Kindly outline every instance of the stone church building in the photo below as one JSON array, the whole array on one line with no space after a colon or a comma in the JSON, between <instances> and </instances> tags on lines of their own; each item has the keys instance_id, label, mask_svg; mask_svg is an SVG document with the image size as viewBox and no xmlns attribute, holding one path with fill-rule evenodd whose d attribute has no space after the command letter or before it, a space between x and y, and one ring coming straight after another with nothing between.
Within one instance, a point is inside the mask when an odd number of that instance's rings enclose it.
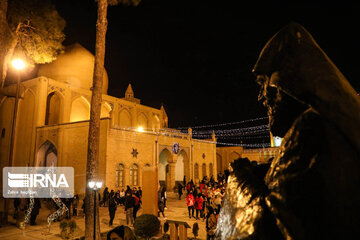
<instances>
[{"instance_id":1,"label":"stone church building","mask_svg":"<svg viewBox=\"0 0 360 240\"><path fill-rule=\"evenodd\" d=\"M75 192L84 193L86 184L85 180L86 176L87 146L91 93L94 63L94 56L78 43L67 47L65 53L61 54L54 62L40 66L36 77L22 82L23 89L19 102L15 134L13 166L70 166L74 168L75 176ZM193 139L190 130L188 134L181 133L177 130L168 128L168 118L164 107L158 109L142 105L140 99L135 98L133 88L129 85L123 98L119 98L107 95L108 78L105 70L104 76L101 115L101 130L99 160L99 175L105 186L115 190L131 186L142 186L146 179L142 179L142 171L145 166L157 166L159 182L171 189L186 176L187 180L193 179L198 182L204 176L216 175L217 171L216 156L216 139L203 140ZM14 105L15 101L13 97L0 96L0 167L9 166L9 155ZM15 87L11 85L6 88Z\"/></svg>"}]
</instances>

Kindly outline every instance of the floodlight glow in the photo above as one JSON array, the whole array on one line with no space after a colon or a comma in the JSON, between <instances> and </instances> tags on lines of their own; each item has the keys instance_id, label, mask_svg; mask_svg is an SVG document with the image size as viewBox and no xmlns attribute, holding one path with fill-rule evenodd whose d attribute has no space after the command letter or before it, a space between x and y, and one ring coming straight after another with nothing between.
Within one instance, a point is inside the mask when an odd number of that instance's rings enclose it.
<instances>
[{"instance_id":1,"label":"floodlight glow","mask_svg":"<svg viewBox=\"0 0 360 240\"><path fill-rule=\"evenodd\" d=\"M282 142L282 138L277 136L274 136L273 139L275 148L276 147L280 147Z\"/></svg>"},{"instance_id":2,"label":"floodlight glow","mask_svg":"<svg viewBox=\"0 0 360 240\"><path fill-rule=\"evenodd\" d=\"M96 182L96 188L100 189L102 186L102 182Z\"/></svg>"},{"instance_id":3,"label":"floodlight glow","mask_svg":"<svg viewBox=\"0 0 360 240\"><path fill-rule=\"evenodd\" d=\"M144 132L144 130L142 126L139 126L137 129L138 132Z\"/></svg>"},{"instance_id":4,"label":"floodlight glow","mask_svg":"<svg viewBox=\"0 0 360 240\"><path fill-rule=\"evenodd\" d=\"M26 65L24 61L20 59L15 59L12 61L12 65L15 69L20 70L24 69Z\"/></svg>"},{"instance_id":5,"label":"floodlight glow","mask_svg":"<svg viewBox=\"0 0 360 240\"><path fill-rule=\"evenodd\" d=\"M95 186L95 182L94 181L90 181L88 184L89 188L93 189Z\"/></svg>"}]
</instances>

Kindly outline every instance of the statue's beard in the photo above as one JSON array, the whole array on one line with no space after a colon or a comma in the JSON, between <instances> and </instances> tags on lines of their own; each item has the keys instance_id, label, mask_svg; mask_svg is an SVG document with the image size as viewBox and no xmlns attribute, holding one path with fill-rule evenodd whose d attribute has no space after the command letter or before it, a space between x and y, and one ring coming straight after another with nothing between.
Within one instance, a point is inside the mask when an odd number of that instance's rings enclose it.
<instances>
[{"instance_id":1,"label":"statue's beard","mask_svg":"<svg viewBox=\"0 0 360 240\"><path fill-rule=\"evenodd\" d=\"M304 105L288 95L284 93L282 93L278 101L275 100L273 106L268 105L269 127L271 132L273 136L277 136L283 138L292 125L296 119L302 113L309 107Z\"/></svg>"},{"instance_id":2,"label":"statue's beard","mask_svg":"<svg viewBox=\"0 0 360 240\"><path fill-rule=\"evenodd\" d=\"M292 120L290 123L290 119L279 117L279 116L275 114L276 115L271 114L270 116L269 114L269 129L273 136L277 136L283 138L291 126L293 122ZM286 121L287 120L289 121Z\"/></svg>"}]
</instances>

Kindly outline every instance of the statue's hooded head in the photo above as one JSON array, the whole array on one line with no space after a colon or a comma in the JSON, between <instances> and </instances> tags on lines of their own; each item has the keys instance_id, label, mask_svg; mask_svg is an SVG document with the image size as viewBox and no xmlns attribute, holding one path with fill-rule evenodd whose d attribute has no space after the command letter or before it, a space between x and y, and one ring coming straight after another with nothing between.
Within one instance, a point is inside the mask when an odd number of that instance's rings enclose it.
<instances>
[{"instance_id":1,"label":"statue's hooded head","mask_svg":"<svg viewBox=\"0 0 360 240\"><path fill-rule=\"evenodd\" d=\"M257 80L263 88L274 88L281 95L288 97L300 104L311 107L339 127L348 138L360 149L360 129L358 126L360 119L360 99L356 92L347 80L329 58L318 45L310 34L303 26L292 22L283 28L270 39L262 50L253 70L257 76Z\"/></svg>"}]
</instances>

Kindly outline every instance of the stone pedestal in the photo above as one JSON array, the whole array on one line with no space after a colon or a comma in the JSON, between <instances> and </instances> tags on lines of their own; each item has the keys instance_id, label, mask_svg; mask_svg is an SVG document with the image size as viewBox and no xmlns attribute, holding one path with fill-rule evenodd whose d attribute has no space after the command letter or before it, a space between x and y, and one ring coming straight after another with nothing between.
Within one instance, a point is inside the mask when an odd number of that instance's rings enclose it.
<instances>
[{"instance_id":1,"label":"stone pedestal","mask_svg":"<svg viewBox=\"0 0 360 240\"><path fill-rule=\"evenodd\" d=\"M166 220L168 221L165 221L169 223L170 233L170 240L187 240L187 228L191 228L190 227L186 222L173 220Z\"/></svg>"},{"instance_id":2,"label":"stone pedestal","mask_svg":"<svg viewBox=\"0 0 360 240\"><path fill-rule=\"evenodd\" d=\"M186 225L182 224L180 224L178 228L178 230L179 240L185 240L189 239L187 237L187 229Z\"/></svg>"},{"instance_id":3,"label":"stone pedestal","mask_svg":"<svg viewBox=\"0 0 360 240\"><path fill-rule=\"evenodd\" d=\"M142 187L143 191L142 204L143 214L152 214L156 216L157 216L158 212L158 193L157 195L158 187L158 178L157 171L158 171L156 167L144 167L143 170L142 174L143 183Z\"/></svg>"},{"instance_id":4,"label":"stone pedestal","mask_svg":"<svg viewBox=\"0 0 360 240\"><path fill-rule=\"evenodd\" d=\"M178 240L178 232L177 225L175 223L171 223L169 224L170 232L170 240Z\"/></svg>"}]
</instances>

